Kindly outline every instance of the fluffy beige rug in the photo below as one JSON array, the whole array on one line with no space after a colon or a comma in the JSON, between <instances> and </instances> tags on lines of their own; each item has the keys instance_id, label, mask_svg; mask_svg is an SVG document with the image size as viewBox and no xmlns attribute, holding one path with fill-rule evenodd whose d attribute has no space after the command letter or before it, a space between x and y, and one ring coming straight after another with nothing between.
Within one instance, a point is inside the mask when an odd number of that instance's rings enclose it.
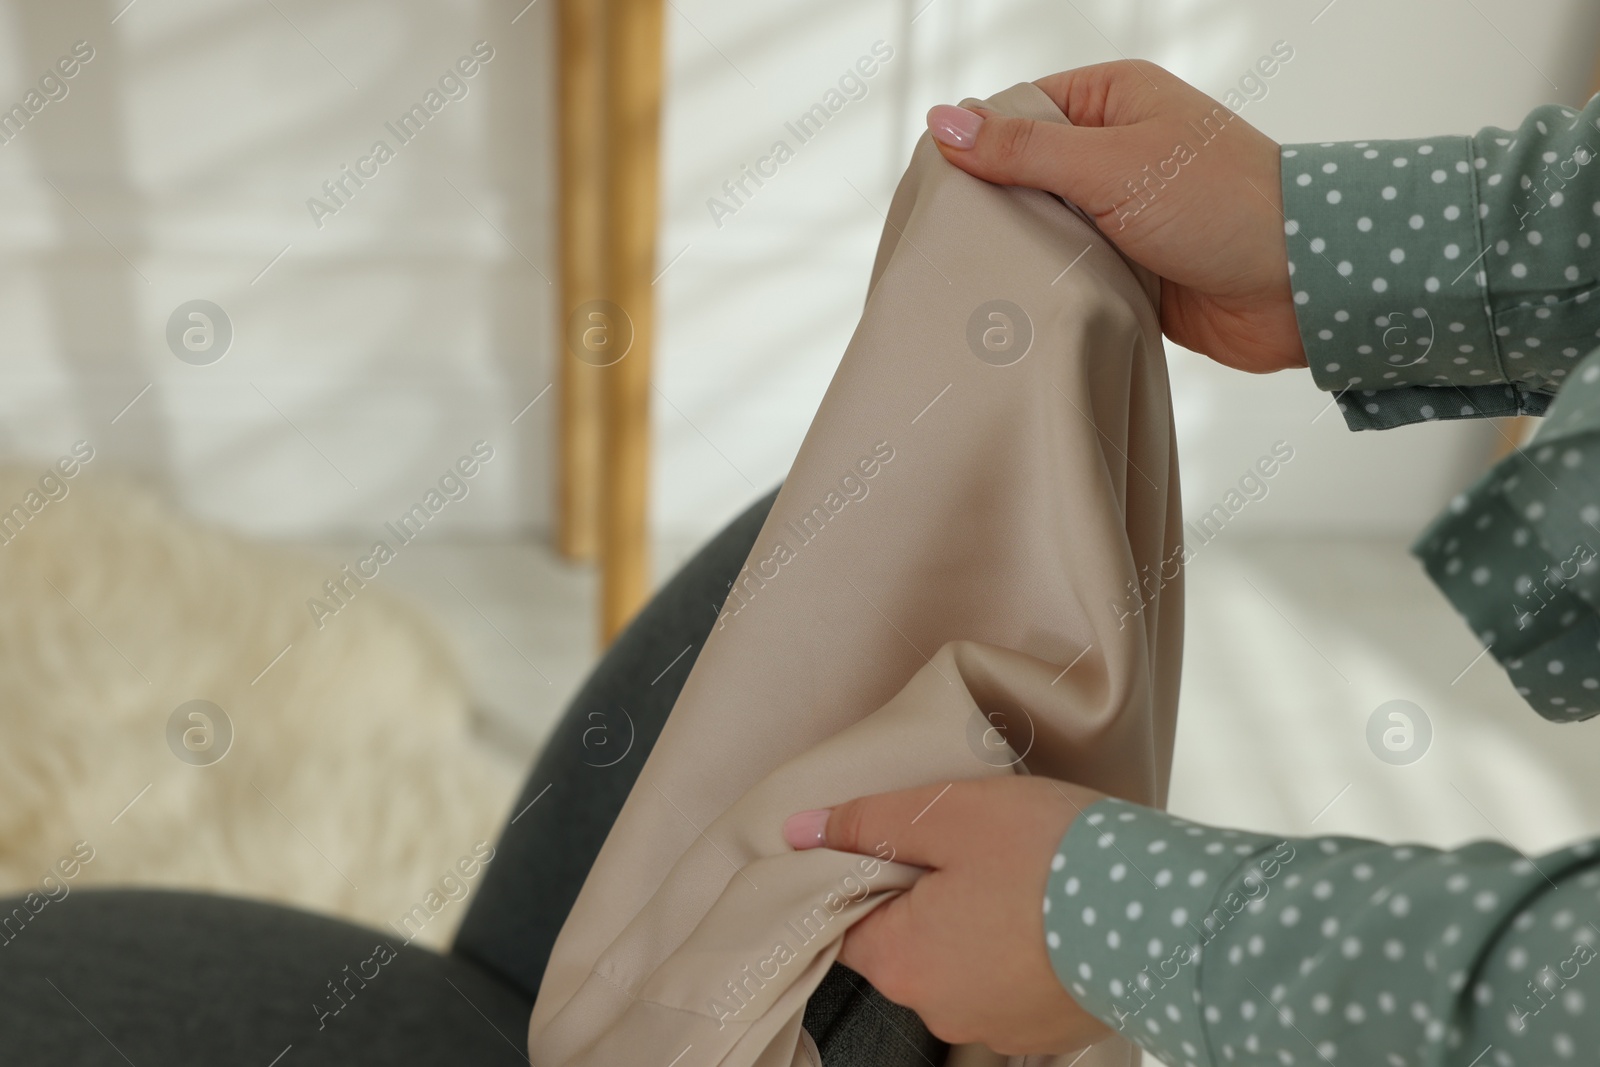
<instances>
[{"instance_id":1,"label":"fluffy beige rug","mask_svg":"<svg viewBox=\"0 0 1600 1067\"><path fill-rule=\"evenodd\" d=\"M70 479L42 465L0 472L0 895L51 888L87 845L94 858L78 865L68 885L183 886L267 898L379 926L399 927L422 943L444 945L466 910L464 895L483 879L474 861L498 837L518 776L474 739L467 690L443 642L419 616L375 581L319 631L305 605L335 570L179 516L144 491L80 465ZM174 710L198 699L222 709L197 718ZM230 723L233 736L224 756L216 758Z\"/></svg>"}]
</instances>

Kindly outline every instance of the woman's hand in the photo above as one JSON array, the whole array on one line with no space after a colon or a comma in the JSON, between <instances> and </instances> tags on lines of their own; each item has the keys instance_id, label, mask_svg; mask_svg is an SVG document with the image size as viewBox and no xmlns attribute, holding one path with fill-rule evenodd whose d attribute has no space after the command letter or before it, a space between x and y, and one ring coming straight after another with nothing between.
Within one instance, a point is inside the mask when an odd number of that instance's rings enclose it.
<instances>
[{"instance_id":1,"label":"woman's hand","mask_svg":"<svg viewBox=\"0 0 1600 1067\"><path fill-rule=\"evenodd\" d=\"M1036 83L1072 121L1072 126L938 106L928 113L928 125L945 158L973 175L997 183L1051 191L1082 208L1126 255L1163 277L1160 316L1164 333L1174 342L1237 369L1259 373L1307 365L1293 306L1285 239L1279 146L1229 109L1155 64L1137 60L1091 65L1041 79Z\"/></svg>"},{"instance_id":2,"label":"woman's hand","mask_svg":"<svg viewBox=\"0 0 1600 1067\"><path fill-rule=\"evenodd\" d=\"M1101 793L1044 778L1017 776L967 781L858 798L829 810L797 813L785 822L784 836L794 848L822 847L871 855L886 841L896 861L929 868L911 889L878 907L846 934L838 961L865 976L886 998L915 1010L933 1034L948 1043L981 1043L1002 1054L1070 1052L1105 1038L1111 1030L1080 1009L1055 975L1046 952L1042 907L1051 860L1064 833L1081 811L1101 798Z\"/></svg>"}]
</instances>

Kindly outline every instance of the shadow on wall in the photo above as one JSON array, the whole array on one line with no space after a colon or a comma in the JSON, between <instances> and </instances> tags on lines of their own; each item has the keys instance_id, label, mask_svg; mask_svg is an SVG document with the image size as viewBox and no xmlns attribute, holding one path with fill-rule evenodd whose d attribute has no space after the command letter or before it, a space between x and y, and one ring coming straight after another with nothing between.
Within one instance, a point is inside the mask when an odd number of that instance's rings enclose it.
<instances>
[{"instance_id":1,"label":"shadow on wall","mask_svg":"<svg viewBox=\"0 0 1600 1067\"><path fill-rule=\"evenodd\" d=\"M242 0L224 8L188 0L156 7L113 0L62 6L0 0L0 44L11 106L79 42L90 57L64 89L0 145L0 179L17 192L5 225L18 236L1 369L15 385L0 456L38 458L81 436L94 440L108 466L132 471L193 511L262 533L295 536L363 535L464 444L486 437L515 459L462 520L474 533L521 534L547 512L549 404L542 402L511 422L551 379L549 204L550 9L477 0L444 8L428 3L319 5ZM330 202L325 183L343 176L396 119L479 41L498 55L367 183ZM177 306L200 297L221 305L234 332L225 360L188 367L168 350L167 321Z\"/></svg>"},{"instance_id":2,"label":"shadow on wall","mask_svg":"<svg viewBox=\"0 0 1600 1067\"><path fill-rule=\"evenodd\" d=\"M50 71L65 54L92 56L85 68L68 82L73 121L31 121L15 135L33 155L41 183L48 183L50 229L61 236L35 263L45 319L77 403L92 422L108 421L117 411L105 406L117 396L131 397L148 383L130 356L140 329L139 306L149 297L150 281L134 266L148 249L141 198L131 182L126 130L119 98L126 84L121 50L109 46L116 1L92 0L84 5L9 4L18 61L26 71ZM171 455L169 428L161 419L131 420L121 431L118 450L122 461L154 476L167 489ZM6 441L8 453L31 453L32 441ZM92 203L101 228L99 233L80 205ZM19 146L10 143L0 150L15 152Z\"/></svg>"},{"instance_id":3,"label":"shadow on wall","mask_svg":"<svg viewBox=\"0 0 1600 1067\"><path fill-rule=\"evenodd\" d=\"M487 281L490 291L490 346L502 378L512 389L504 416L524 427L510 451L519 476L513 491L521 496L515 507L518 514L538 514L545 508L553 490L550 474L553 455L556 399L554 387L542 393L554 380L562 354L556 346L562 309L558 307L555 227L556 202L554 156L557 139L551 87L554 76L554 6L547 4L523 15L504 47L508 60L489 70L487 180L505 206L500 220L506 240L537 274L495 272ZM525 145L531 140L551 147L540 155L550 166L529 169ZM523 406L542 394L536 414ZM530 299L529 287L534 287L540 298Z\"/></svg>"}]
</instances>

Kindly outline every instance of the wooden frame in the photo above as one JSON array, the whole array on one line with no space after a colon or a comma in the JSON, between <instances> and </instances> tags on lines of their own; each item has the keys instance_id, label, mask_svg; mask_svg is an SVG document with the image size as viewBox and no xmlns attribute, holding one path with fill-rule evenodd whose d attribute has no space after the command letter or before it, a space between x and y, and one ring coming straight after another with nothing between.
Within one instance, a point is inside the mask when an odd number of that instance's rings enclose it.
<instances>
[{"instance_id":1,"label":"wooden frame","mask_svg":"<svg viewBox=\"0 0 1600 1067\"><path fill-rule=\"evenodd\" d=\"M557 90L558 185L557 238L559 261L557 312L559 342L557 384L558 423L555 516L555 541L558 551L569 559L592 560L599 547L601 460L600 369L580 359L569 342L571 318L581 305L599 297L602 287L603 194L598 182L604 171L603 92L600 45L604 0L560 0L557 12L558 85Z\"/></svg>"},{"instance_id":2,"label":"wooden frame","mask_svg":"<svg viewBox=\"0 0 1600 1067\"><path fill-rule=\"evenodd\" d=\"M631 323L631 347L618 361L605 368L602 402L601 619L603 641L611 640L643 604L649 590L648 502L651 366L654 321L653 292L657 221L659 120L661 103L663 0L606 0L604 65L606 73L605 289Z\"/></svg>"},{"instance_id":3,"label":"wooden frame","mask_svg":"<svg viewBox=\"0 0 1600 1067\"><path fill-rule=\"evenodd\" d=\"M654 320L653 289L657 223L659 122L662 92L662 0L560 0L558 19L559 242L561 335L557 453L556 543L560 552L573 559L599 558L601 643L609 643L643 604L650 588L648 518L651 364ZM603 338L595 348L582 339L593 335Z\"/></svg>"}]
</instances>

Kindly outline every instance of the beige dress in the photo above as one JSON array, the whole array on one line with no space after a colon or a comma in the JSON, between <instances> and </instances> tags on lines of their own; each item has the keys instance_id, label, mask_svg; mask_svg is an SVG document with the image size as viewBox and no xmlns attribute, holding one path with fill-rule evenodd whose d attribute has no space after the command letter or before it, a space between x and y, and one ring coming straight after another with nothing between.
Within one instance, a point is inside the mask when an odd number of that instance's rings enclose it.
<instances>
[{"instance_id":1,"label":"beige dress","mask_svg":"<svg viewBox=\"0 0 1600 1067\"><path fill-rule=\"evenodd\" d=\"M1124 260L1076 211L1044 192L986 184L947 164L924 136L892 201L861 321L735 588L556 943L530 1023L529 1052L535 1066L786 1067L814 1061L801 1016L850 925L915 880L921 869L828 850L791 852L779 832L786 815L870 793L982 776L1030 772L1074 781L1144 804L1165 804L1181 656L1181 517L1170 399L1158 318L1159 280ZM1002 113L1066 122L1039 88L1021 83L984 103ZM1127 1067L1134 1050L1116 1039L1077 1060L1078 1067ZM1003 1057L967 1047L952 1050L949 1064L1001 1063Z\"/></svg>"}]
</instances>

